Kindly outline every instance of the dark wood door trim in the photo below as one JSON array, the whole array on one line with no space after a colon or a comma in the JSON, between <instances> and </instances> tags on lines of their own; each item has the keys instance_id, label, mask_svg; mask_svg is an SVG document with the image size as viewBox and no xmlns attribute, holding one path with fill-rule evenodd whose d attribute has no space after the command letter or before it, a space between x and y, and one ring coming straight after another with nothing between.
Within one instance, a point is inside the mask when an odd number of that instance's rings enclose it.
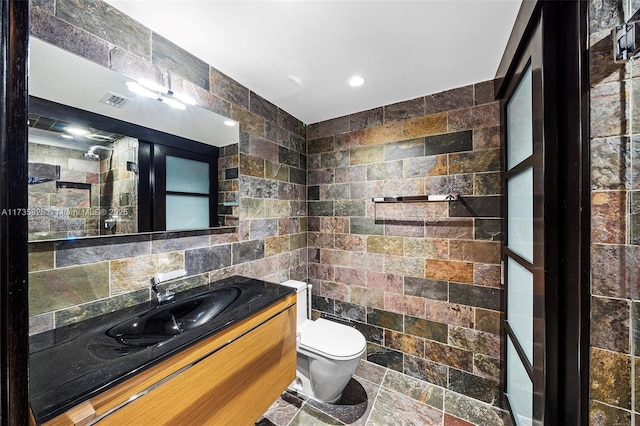
<instances>
[{"instance_id":1,"label":"dark wood door trim","mask_svg":"<svg viewBox=\"0 0 640 426\"><path fill-rule=\"evenodd\" d=\"M507 88L537 23L542 19L543 55L544 140L545 188L545 293L544 297L545 319L544 341L546 346L544 380L544 424L565 425L588 424L589 369L590 249L590 170L589 139L589 92L587 34L588 16L587 1L538 1L523 3L496 76L495 94L499 98L504 98Z\"/></svg>"},{"instance_id":2,"label":"dark wood door trim","mask_svg":"<svg viewBox=\"0 0 640 426\"><path fill-rule=\"evenodd\" d=\"M1 425L26 425L29 419L28 388L28 282L27 207L28 203L27 188L27 83L26 79L29 25L29 1L5 0L0 3L0 66L2 73L0 88L1 103L0 126L0 317L1 326L0 356L2 360L1 381Z\"/></svg>"}]
</instances>

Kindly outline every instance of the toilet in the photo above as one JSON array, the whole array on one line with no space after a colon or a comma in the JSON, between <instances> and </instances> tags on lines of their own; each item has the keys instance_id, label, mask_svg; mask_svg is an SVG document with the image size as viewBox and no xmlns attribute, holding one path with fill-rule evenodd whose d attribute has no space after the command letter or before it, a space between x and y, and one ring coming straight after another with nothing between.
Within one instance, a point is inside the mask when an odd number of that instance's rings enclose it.
<instances>
[{"instance_id":1,"label":"toilet","mask_svg":"<svg viewBox=\"0 0 640 426\"><path fill-rule=\"evenodd\" d=\"M338 400L357 367L360 358L366 348L366 339L359 331L351 327L321 318L314 321L310 320L311 302L311 284L293 280L287 280L282 285L295 288L297 293L297 365L296 380L289 388L321 402L333 403Z\"/></svg>"}]
</instances>

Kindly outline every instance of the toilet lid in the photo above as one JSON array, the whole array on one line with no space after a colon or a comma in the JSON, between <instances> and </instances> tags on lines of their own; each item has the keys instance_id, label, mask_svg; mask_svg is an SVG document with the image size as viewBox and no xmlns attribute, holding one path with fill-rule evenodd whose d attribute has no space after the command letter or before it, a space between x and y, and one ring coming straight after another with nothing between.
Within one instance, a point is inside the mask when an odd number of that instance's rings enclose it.
<instances>
[{"instance_id":1,"label":"toilet lid","mask_svg":"<svg viewBox=\"0 0 640 426\"><path fill-rule=\"evenodd\" d=\"M366 341L363 335L357 330L351 327L331 321L320 318L315 321L309 321L301 331L300 346L314 352L318 352L323 354L329 358L339 359L340 358L349 358L355 356L359 356L366 347Z\"/></svg>"}]
</instances>

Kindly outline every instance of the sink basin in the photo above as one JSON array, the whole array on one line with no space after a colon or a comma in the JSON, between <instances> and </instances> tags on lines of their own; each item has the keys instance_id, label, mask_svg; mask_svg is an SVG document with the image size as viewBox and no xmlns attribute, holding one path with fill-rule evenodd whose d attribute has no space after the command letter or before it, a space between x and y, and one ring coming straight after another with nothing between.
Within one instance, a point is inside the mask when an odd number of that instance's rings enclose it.
<instances>
[{"instance_id":1,"label":"sink basin","mask_svg":"<svg viewBox=\"0 0 640 426\"><path fill-rule=\"evenodd\" d=\"M107 330L106 334L121 344L136 347L147 347L159 343L184 332L203 326L213 319L232 303L236 300L240 293L239 288L230 287L211 291L201 295L159 306L149 312L122 322Z\"/></svg>"}]
</instances>

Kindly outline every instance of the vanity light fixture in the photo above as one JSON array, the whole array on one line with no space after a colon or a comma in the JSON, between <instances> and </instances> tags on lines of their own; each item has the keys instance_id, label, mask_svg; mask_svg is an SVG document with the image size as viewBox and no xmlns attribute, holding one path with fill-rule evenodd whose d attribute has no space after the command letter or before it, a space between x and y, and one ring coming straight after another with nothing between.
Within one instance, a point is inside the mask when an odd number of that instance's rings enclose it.
<instances>
[{"instance_id":1,"label":"vanity light fixture","mask_svg":"<svg viewBox=\"0 0 640 426\"><path fill-rule=\"evenodd\" d=\"M352 87L358 87L362 86L365 82L365 80L362 76L356 75L352 77L349 80L348 84Z\"/></svg>"},{"instance_id":2,"label":"vanity light fixture","mask_svg":"<svg viewBox=\"0 0 640 426\"><path fill-rule=\"evenodd\" d=\"M144 87L138 83L134 82L127 82L126 84L130 91L131 91L136 94L146 97L154 99L158 99L159 95L156 93Z\"/></svg>"},{"instance_id":3,"label":"vanity light fixture","mask_svg":"<svg viewBox=\"0 0 640 426\"><path fill-rule=\"evenodd\" d=\"M186 105L175 99L170 97L161 96L158 100L159 100L174 108L181 110L185 110L186 109Z\"/></svg>"},{"instance_id":4,"label":"vanity light fixture","mask_svg":"<svg viewBox=\"0 0 640 426\"><path fill-rule=\"evenodd\" d=\"M65 128L64 127L64 131L72 135L79 136L85 136L91 133L90 132L90 131L86 129L79 127L70 126Z\"/></svg>"},{"instance_id":5,"label":"vanity light fixture","mask_svg":"<svg viewBox=\"0 0 640 426\"><path fill-rule=\"evenodd\" d=\"M171 90L170 77L170 73L166 72L166 78L168 82L168 87L140 77L136 82L127 82L126 84L129 89L133 92L140 95L161 101L174 108L182 110L186 110L186 105L196 105L196 100L189 96L184 94L175 92Z\"/></svg>"}]
</instances>

